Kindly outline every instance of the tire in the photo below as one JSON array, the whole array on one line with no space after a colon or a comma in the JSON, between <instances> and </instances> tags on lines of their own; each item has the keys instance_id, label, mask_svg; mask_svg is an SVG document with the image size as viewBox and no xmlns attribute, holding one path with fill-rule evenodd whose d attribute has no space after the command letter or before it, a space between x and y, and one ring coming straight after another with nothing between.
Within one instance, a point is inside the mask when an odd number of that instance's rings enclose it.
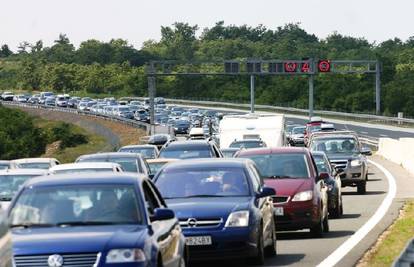
<instances>
[{"instance_id":1,"label":"tire","mask_svg":"<svg viewBox=\"0 0 414 267\"><path fill-rule=\"evenodd\" d=\"M324 233L328 233L330 231L329 226L329 219L327 213L322 223L323 227L323 231Z\"/></svg>"},{"instance_id":2,"label":"tire","mask_svg":"<svg viewBox=\"0 0 414 267\"><path fill-rule=\"evenodd\" d=\"M321 218L318 223L314 225L310 228L310 232L312 236L313 237L318 238L322 237L323 233L323 222Z\"/></svg>"},{"instance_id":3,"label":"tire","mask_svg":"<svg viewBox=\"0 0 414 267\"><path fill-rule=\"evenodd\" d=\"M265 257L264 244L263 235L263 231L261 226L258 232L257 249L257 255L253 257L250 259L252 264L253 265L257 266L261 266L264 265Z\"/></svg>"},{"instance_id":4,"label":"tire","mask_svg":"<svg viewBox=\"0 0 414 267\"><path fill-rule=\"evenodd\" d=\"M366 181L362 181L364 182L360 182L357 186L357 193L360 194L365 194L366 192Z\"/></svg>"},{"instance_id":5,"label":"tire","mask_svg":"<svg viewBox=\"0 0 414 267\"><path fill-rule=\"evenodd\" d=\"M265 256L273 257L277 255L277 245L276 230L273 222L272 233L272 243L271 245L266 247L265 250Z\"/></svg>"},{"instance_id":6,"label":"tire","mask_svg":"<svg viewBox=\"0 0 414 267\"><path fill-rule=\"evenodd\" d=\"M342 214L342 202L339 196L338 196L336 205L335 209L332 210L328 213L334 218L340 218Z\"/></svg>"}]
</instances>

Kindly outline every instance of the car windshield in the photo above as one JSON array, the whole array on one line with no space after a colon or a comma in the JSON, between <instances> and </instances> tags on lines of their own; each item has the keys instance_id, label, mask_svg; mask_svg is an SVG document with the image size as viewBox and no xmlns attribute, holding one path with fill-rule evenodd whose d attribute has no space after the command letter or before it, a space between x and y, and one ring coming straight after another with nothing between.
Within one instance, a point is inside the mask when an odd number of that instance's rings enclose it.
<instances>
[{"instance_id":1,"label":"car windshield","mask_svg":"<svg viewBox=\"0 0 414 267\"><path fill-rule=\"evenodd\" d=\"M124 170L124 171L129 172L139 172L137 164L138 166L137 160L136 158L132 158L120 157L119 158L115 157L112 157L108 158L92 158L80 159L79 162L111 162L120 164Z\"/></svg>"},{"instance_id":2,"label":"car windshield","mask_svg":"<svg viewBox=\"0 0 414 267\"><path fill-rule=\"evenodd\" d=\"M313 155L313 157L317 167L318 173L328 173L330 172L326 162L323 156L321 155Z\"/></svg>"},{"instance_id":3,"label":"car windshield","mask_svg":"<svg viewBox=\"0 0 414 267\"><path fill-rule=\"evenodd\" d=\"M283 178L291 178L306 179L310 177L309 172L307 161L305 155L300 153L287 153L285 154L274 154L252 155L241 156L241 157L248 158L252 159L256 164L262 176L268 178L280 179Z\"/></svg>"},{"instance_id":4,"label":"car windshield","mask_svg":"<svg viewBox=\"0 0 414 267\"><path fill-rule=\"evenodd\" d=\"M324 139L319 139L313 140L311 146L310 146L312 151L323 151L328 154L347 153L357 153L359 152L357 142L354 138L336 138L330 139L322 138Z\"/></svg>"},{"instance_id":5,"label":"car windshield","mask_svg":"<svg viewBox=\"0 0 414 267\"><path fill-rule=\"evenodd\" d=\"M148 163L150 169L150 173L152 174L156 174L166 163L167 162L156 162L152 163Z\"/></svg>"},{"instance_id":6,"label":"car windshield","mask_svg":"<svg viewBox=\"0 0 414 267\"><path fill-rule=\"evenodd\" d=\"M203 148L201 147L193 148L185 147L181 147L183 148L166 149L162 150L159 157L162 158L173 158L180 159L201 158L209 158L213 157L212 153L211 152L208 148L208 147Z\"/></svg>"},{"instance_id":7,"label":"car windshield","mask_svg":"<svg viewBox=\"0 0 414 267\"><path fill-rule=\"evenodd\" d=\"M143 158L154 158L156 157L155 153L154 148L150 147L146 148L140 147L125 147L127 148L122 148L118 151L121 152L126 152L137 153L141 154Z\"/></svg>"},{"instance_id":8,"label":"car windshield","mask_svg":"<svg viewBox=\"0 0 414 267\"><path fill-rule=\"evenodd\" d=\"M12 227L38 225L63 226L90 225L111 224L142 224L142 214L139 209L138 200L133 186L112 184L110 185L90 184L92 185L60 186L34 187L25 189L17 200L10 213L10 221Z\"/></svg>"},{"instance_id":9,"label":"car windshield","mask_svg":"<svg viewBox=\"0 0 414 267\"><path fill-rule=\"evenodd\" d=\"M46 170L50 168L50 163L47 162L43 163L35 162L31 162L33 163L22 163L18 164L18 168L25 169L46 169Z\"/></svg>"},{"instance_id":10,"label":"car windshield","mask_svg":"<svg viewBox=\"0 0 414 267\"><path fill-rule=\"evenodd\" d=\"M321 131L321 125L311 125L310 127L309 125L309 130L310 132L314 132Z\"/></svg>"},{"instance_id":11,"label":"car windshield","mask_svg":"<svg viewBox=\"0 0 414 267\"><path fill-rule=\"evenodd\" d=\"M68 169L56 170L52 172L55 174L62 174L79 173L87 173L94 172L92 173L103 172L113 172L113 169L111 168L83 168L79 169Z\"/></svg>"},{"instance_id":12,"label":"car windshield","mask_svg":"<svg viewBox=\"0 0 414 267\"><path fill-rule=\"evenodd\" d=\"M38 175L0 175L0 201L10 201L23 184L26 181Z\"/></svg>"},{"instance_id":13,"label":"car windshield","mask_svg":"<svg viewBox=\"0 0 414 267\"><path fill-rule=\"evenodd\" d=\"M129 107L120 107L118 108L119 112L129 112L130 111Z\"/></svg>"},{"instance_id":14,"label":"car windshield","mask_svg":"<svg viewBox=\"0 0 414 267\"><path fill-rule=\"evenodd\" d=\"M292 133L295 134L303 134L305 130L305 127L295 127L294 129L293 127Z\"/></svg>"},{"instance_id":15,"label":"car windshield","mask_svg":"<svg viewBox=\"0 0 414 267\"><path fill-rule=\"evenodd\" d=\"M263 142L258 140L259 141L245 141L233 142L230 146L230 148L247 148L245 149L252 148L257 148L264 147L264 146Z\"/></svg>"},{"instance_id":16,"label":"car windshield","mask_svg":"<svg viewBox=\"0 0 414 267\"><path fill-rule=\"evenodd\" d=\"M237 196L249 196L249 186L244 172L242 168L215 168L195 169L166 169L157 177L156 184L164 198L189 198L194 197Z\"/></svg>"},{"instance_id":17,"label":"car windshield","mask_svg":"<svg viewBox=\"0 0 414 267\"><path fill-rule=\"evenodd\" d=\"M222 151L223 156L227 158L230 158L234 156L234 154L238 151Z\"/></svg>"}]
</instances>

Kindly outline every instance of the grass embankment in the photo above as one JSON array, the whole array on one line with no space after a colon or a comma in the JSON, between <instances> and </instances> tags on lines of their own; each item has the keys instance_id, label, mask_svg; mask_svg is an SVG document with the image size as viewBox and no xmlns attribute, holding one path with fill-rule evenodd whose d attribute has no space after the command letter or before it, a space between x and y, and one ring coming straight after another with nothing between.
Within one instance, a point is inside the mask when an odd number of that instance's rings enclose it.
<instances>
[{"instance_id":1,"label":"grass embankment","mask_svg":"<svg viewBox=\"0 0 414 267\"><path fill-rule=\"evenodd\" d=\"M403 209L401 211L399 218L382 234L373 248L365 254L365 255L358 264L357 267L376 266L381 267L390 266L402 252L409 240L411 240L414 236L414 199L406 202Z\"/></svg>"},{"instance_id":2,"label":"grass embankment","mask_svg":"<svg viewBox=\"0 0 414 267\"><path fill-rule=\"evenodd\" d=\"M106 145L106 141L104 137L91 133L80 127L73 124L69 124L69 131L73 134L79 134L85 136L87 140L87 143L82 144L71 147L59 148L60 140L47 145L46 153L42 157L51 157L56 158L62 163L70 163L75 161L80 155L94 153L101 151ZM46 120L36 117L34 121L36 126L43 129L45 132L49 132L53 129L59 126L63 122Z\"/></svg>"}]
</instances>

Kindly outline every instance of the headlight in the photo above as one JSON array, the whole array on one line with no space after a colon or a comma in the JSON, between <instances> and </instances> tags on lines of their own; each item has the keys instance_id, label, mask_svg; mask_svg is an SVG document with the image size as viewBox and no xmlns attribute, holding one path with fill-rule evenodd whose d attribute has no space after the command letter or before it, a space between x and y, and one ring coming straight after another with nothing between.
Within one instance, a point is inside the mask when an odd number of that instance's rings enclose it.
<instances>
[{"instance_id":1,"label":"headlight","mask_svg":"<svg viewBox=\"0 0 414 267\"><path fill-rule=\"evenodd\" d=\"M351 166L354 167L360 166L362 164L361 160L357 159L358 160L352 160L351 162Z\"/></svg>"},{"instance_id":2,"label":"headlight","mask_svg":"<svg viewBox=\"0 0 414 267\"><path fill-rule=\"evenodd\" d=\"M225 227L247 227L249 223L249 211L235 211L237 212L232 212L229 216L225 225Z\"/></svg>"},{"instance_id":3,"label":"headlight","mask_svg":"<svg viewBox=\"0 0 414 267\"><path fill-rule=\"evenodd\" d=\"M312 199L313 195L313 191L302 191L304 192L300 192L296 194L295 195L292 200L293 201L308 201Z\"/></svg>"},{"instance_id":4,"label":"headlight","mask_svg":"<svg viewBox=\"0 0 414 267\"><path fill-rule=\"evenodd\" d=\"M140 249L114 249L110 250L106 258L106 263L123 263L140 262L144 262L146 259L144 252Z\"/></svg>"}]
</instances>

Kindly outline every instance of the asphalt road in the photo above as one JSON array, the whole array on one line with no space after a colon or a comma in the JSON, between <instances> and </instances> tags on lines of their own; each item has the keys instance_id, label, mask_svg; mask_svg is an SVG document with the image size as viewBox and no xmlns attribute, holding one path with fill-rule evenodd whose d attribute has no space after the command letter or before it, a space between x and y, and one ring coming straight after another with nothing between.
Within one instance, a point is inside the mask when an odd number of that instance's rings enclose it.
<instances>
[{"instance_id":1,"label":"asphalt road","mask_svg":"<svg viewBox=\"0 0 414 267\"><path fill-rule=\"evenodd\" d=\"M319 264L363 225L367 222L377 209L387 193L388 187L387 181L383 173L373 165L369 165L370 178L367 187L367 193L364 195L357 195L356 188L348 187L343 188L343 196L344 214L342 218L336 219L330 219L330 232L326 234L323 238L312 238L307 230L290 232L278 232L277 237L277 247L278 255L273 258L267 258L265 266L315 266ZM212 262L200 264L193 264L189 265L202 267L213 266L217 267L234 266L248 266L245 261L241 260L240 261ZM338 266L351 266L355 264L369 246L362 249L358 247L358 251L352 251L352 258L344 259L338 263Z\"/></svg>"}]
</instances>

